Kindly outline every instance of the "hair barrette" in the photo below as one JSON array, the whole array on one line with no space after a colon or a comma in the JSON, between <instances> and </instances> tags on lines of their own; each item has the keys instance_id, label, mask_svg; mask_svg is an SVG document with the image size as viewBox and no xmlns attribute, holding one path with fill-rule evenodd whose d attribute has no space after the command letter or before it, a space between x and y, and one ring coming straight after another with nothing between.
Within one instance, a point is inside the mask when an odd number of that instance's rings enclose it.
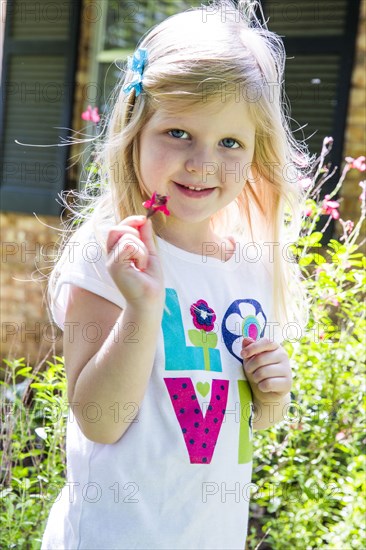
<instances>
[{"instance_id":1,"label":"hair barrette","mask_svg":"<svg viewBox=\"0 0 366 550\"><path fill-rule=\"evenodd\" d=\"M136 98L142 91L142 79L143 73L148 56L147 50L143 48L138 48L135 52L132 57L128 57L128 68L134 72L134 79L122 89L125 93L129 93L134 87L136 94Z\"/></svg>"}]
</instances>

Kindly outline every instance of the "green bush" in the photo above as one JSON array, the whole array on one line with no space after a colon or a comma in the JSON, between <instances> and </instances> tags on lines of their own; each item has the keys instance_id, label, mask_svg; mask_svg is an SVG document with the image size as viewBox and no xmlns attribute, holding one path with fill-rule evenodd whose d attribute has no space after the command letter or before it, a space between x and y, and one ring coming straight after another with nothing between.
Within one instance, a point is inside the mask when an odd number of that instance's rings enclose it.
<instances>
[{"instance_id":1,"label":"green bush","mask_svg":"<svg viewBox=\"0 0 366 550\"><path fill-rule=\"evenodd\" d=\"M1 401L1 443L0 454L1 460L0 547L32 550L40 548L42 536L51 505L65 481L65 440L67 416L66 381L63 360L55 355L53 363L47 362L48 368L42 371L26 366L23 359L12 361L5 361L0 389ZM24 380L19 384L20 377Z\"/></svg>"},{"instance_id":2,"label":"green bush","mask_svg":"<svg viewBox=\"0 0 366 550\"><path fill-rule=\"evenodd\" d=\"M338 202L330 203L332 196L322 202L319 198L320 189L333 172L324 166L324 159L333 143L326 138L318 168L309 187L308 210L304 219L302 235L293 251L297 254L304 276L304 284L311 299L310 320L305 334L295 341L286 341L284 345L291 358L294 376L293 389L293 405L286 413L284 422L266 431L256 432L254 444L255 451L253 482L256 487L252 495L250 531L247 545L249 549L274 550L327 548L337 550L360 549L366 547L365 512L365 492L364 427L365 333L365 275L366 259L356 242L360 235L365 218L365 182L360 182L363 191L360 197L361 215L357 225L339 219L344 231L339 240L331 239L325 247L322 242L327 222L322 231L315 231L325 214L338 220ZM352 159L346 164L333 196L341 186L349 169L353 168Z\"/></svg>"}]
</instances>

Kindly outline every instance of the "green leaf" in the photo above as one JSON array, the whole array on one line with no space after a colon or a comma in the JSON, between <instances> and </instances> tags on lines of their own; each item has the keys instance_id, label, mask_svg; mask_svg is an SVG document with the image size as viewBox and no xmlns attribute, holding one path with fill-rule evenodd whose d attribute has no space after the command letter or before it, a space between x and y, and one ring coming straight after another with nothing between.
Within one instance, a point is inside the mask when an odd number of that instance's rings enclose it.
<instances>
[{"instance_id":1,"label":"green leaf","mask_svg":"<svg viewBox=\"0 0 366 550\"><path fill-rule=\"evenodd\" d=\"M202 347L203 343L202 338L202 332L198 330L194 329L190 329L189 331L188 329L188 335L191 342L194 346L198 347Z\"/></svg>"},{"instance_id":2,"label":"green leaf","mask_svg":"<svg viewBox=\"0 0 366 550\"><path fill-rule=\"evenodd\" d=\"M315 244L320 242L321 241L323 237L323 233L319 232L313 232L309 237L309 238L310 245L315 245Z\"/></svg>"},{"instance_id":3,"label":"green leaf","mask_svg":"<svg viewBox=\"0 0 366 550\"><path fill-rule=\"evenodd\" d=\"M30 366L22 368L21 369L17 371L17 375L22 376L27 376L31 371L32 373L32 367L28 367Z\"/></svg>"},{"instance_id":4,"label":"green leaf","mask_svg":"<svg viewBox=\"0 0 366 550\"><path fill-rule=\"evenodd\" d=\"M326 263L326 258L325 260L324 256L323 256L318 253L314 253L313 256L314 260L317 265L321 265L325 263Z\"/></svg>"},{"instance_id":5,"label":"green leaf","mask_svg":"<svg viewBox=\"0 0 366 550\"><path fill-rule=\"evenodd\" d=\"M313 254L308 254L300 258L299 263L300 266L306 266L311 264L313 260Z\"/></svg>"}]
</instances>

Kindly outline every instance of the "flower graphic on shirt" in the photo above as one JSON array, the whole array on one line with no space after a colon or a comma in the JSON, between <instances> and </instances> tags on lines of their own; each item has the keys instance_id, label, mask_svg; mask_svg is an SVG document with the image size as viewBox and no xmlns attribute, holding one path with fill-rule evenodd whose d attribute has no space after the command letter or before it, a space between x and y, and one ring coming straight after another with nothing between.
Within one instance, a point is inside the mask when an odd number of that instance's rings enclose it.
<instances>
[{"instance_id":1,"label":"flower graphic on shirt","mask_svg":"<svg viewBox=\"0 0 366 550\"><path fill-rule=\"evenodd\" d=\"M224 316L222 324L222 333L224 342L229 352L241 362L243 361L240 355L242 345L242 341L243 337L248 337L257 340L264 335L266 324L266 317L259 302L252 299L244 299L234 301L227 310Z\"/></svg>"},{"instance_id":2,"label":"flower graphic on shirt","mask_svg":"<svg viewBox=\"0 0 366 550\"><path fill-rule=\"evenodd\" d=\"M191 305L190 310L194 326L199 330L193 330L195 329L188 330L188 335L191 342L194 346L203 348L204 366L205 370L210 370L210 358L209 349L215 348L217 345L217 334L213 333L214 325L216 319L216 315L213 309L209 307L208 303L205 300L201 299Z\"/></svg>"},{"instance_id":3,"label":"flower graphic on shirt","mask_svg":"<svg viewBox=\"0 0 366 550\"><path fill-rule=\"evenodd\" d=\"M190 312L193 318L193 322L196 328L202 329L207 332L212 331L214 327L214 323L216 319L216 315L213 309L209 307L206 301L202 299L191 305Z\"/></svg>"}]
</instances>

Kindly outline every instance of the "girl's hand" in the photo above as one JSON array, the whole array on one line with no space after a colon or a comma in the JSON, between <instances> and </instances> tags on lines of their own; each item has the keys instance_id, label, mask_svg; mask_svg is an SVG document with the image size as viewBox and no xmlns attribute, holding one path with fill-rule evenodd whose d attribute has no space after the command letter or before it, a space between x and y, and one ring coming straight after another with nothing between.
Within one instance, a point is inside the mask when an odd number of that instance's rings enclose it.
<instances>
[{"instance_id":1,"label":"girl's hand","mask_svg":"<svg viewBox=\"0 0 366 550\"><path fill-rule=\"evenodd\" d=\"M147 220L146 216L131 216L126 218L117 225L110 229L107 240L107 251L108 255L107 266L109 272L115 283L125 298L127 303L131 305L145 307L150 304L164 304L164 291L163 274L153 238L151 220Z\"/></svg>"},{"instance_id":2,"label":"girl's hand","mask_svg":"<svg viewBox=\"0 0 366 550\"><path fill-rule=\"evenodd\" d=\"M290 392L292 383L292 376L289 358L284 348L266 338L262 338L257 341L247 337L243 338L241 355L243 358L244 371L252 390L254 398L260 402L268 402L275 401L286 395Z\"/></svg>"}]
</instances>

